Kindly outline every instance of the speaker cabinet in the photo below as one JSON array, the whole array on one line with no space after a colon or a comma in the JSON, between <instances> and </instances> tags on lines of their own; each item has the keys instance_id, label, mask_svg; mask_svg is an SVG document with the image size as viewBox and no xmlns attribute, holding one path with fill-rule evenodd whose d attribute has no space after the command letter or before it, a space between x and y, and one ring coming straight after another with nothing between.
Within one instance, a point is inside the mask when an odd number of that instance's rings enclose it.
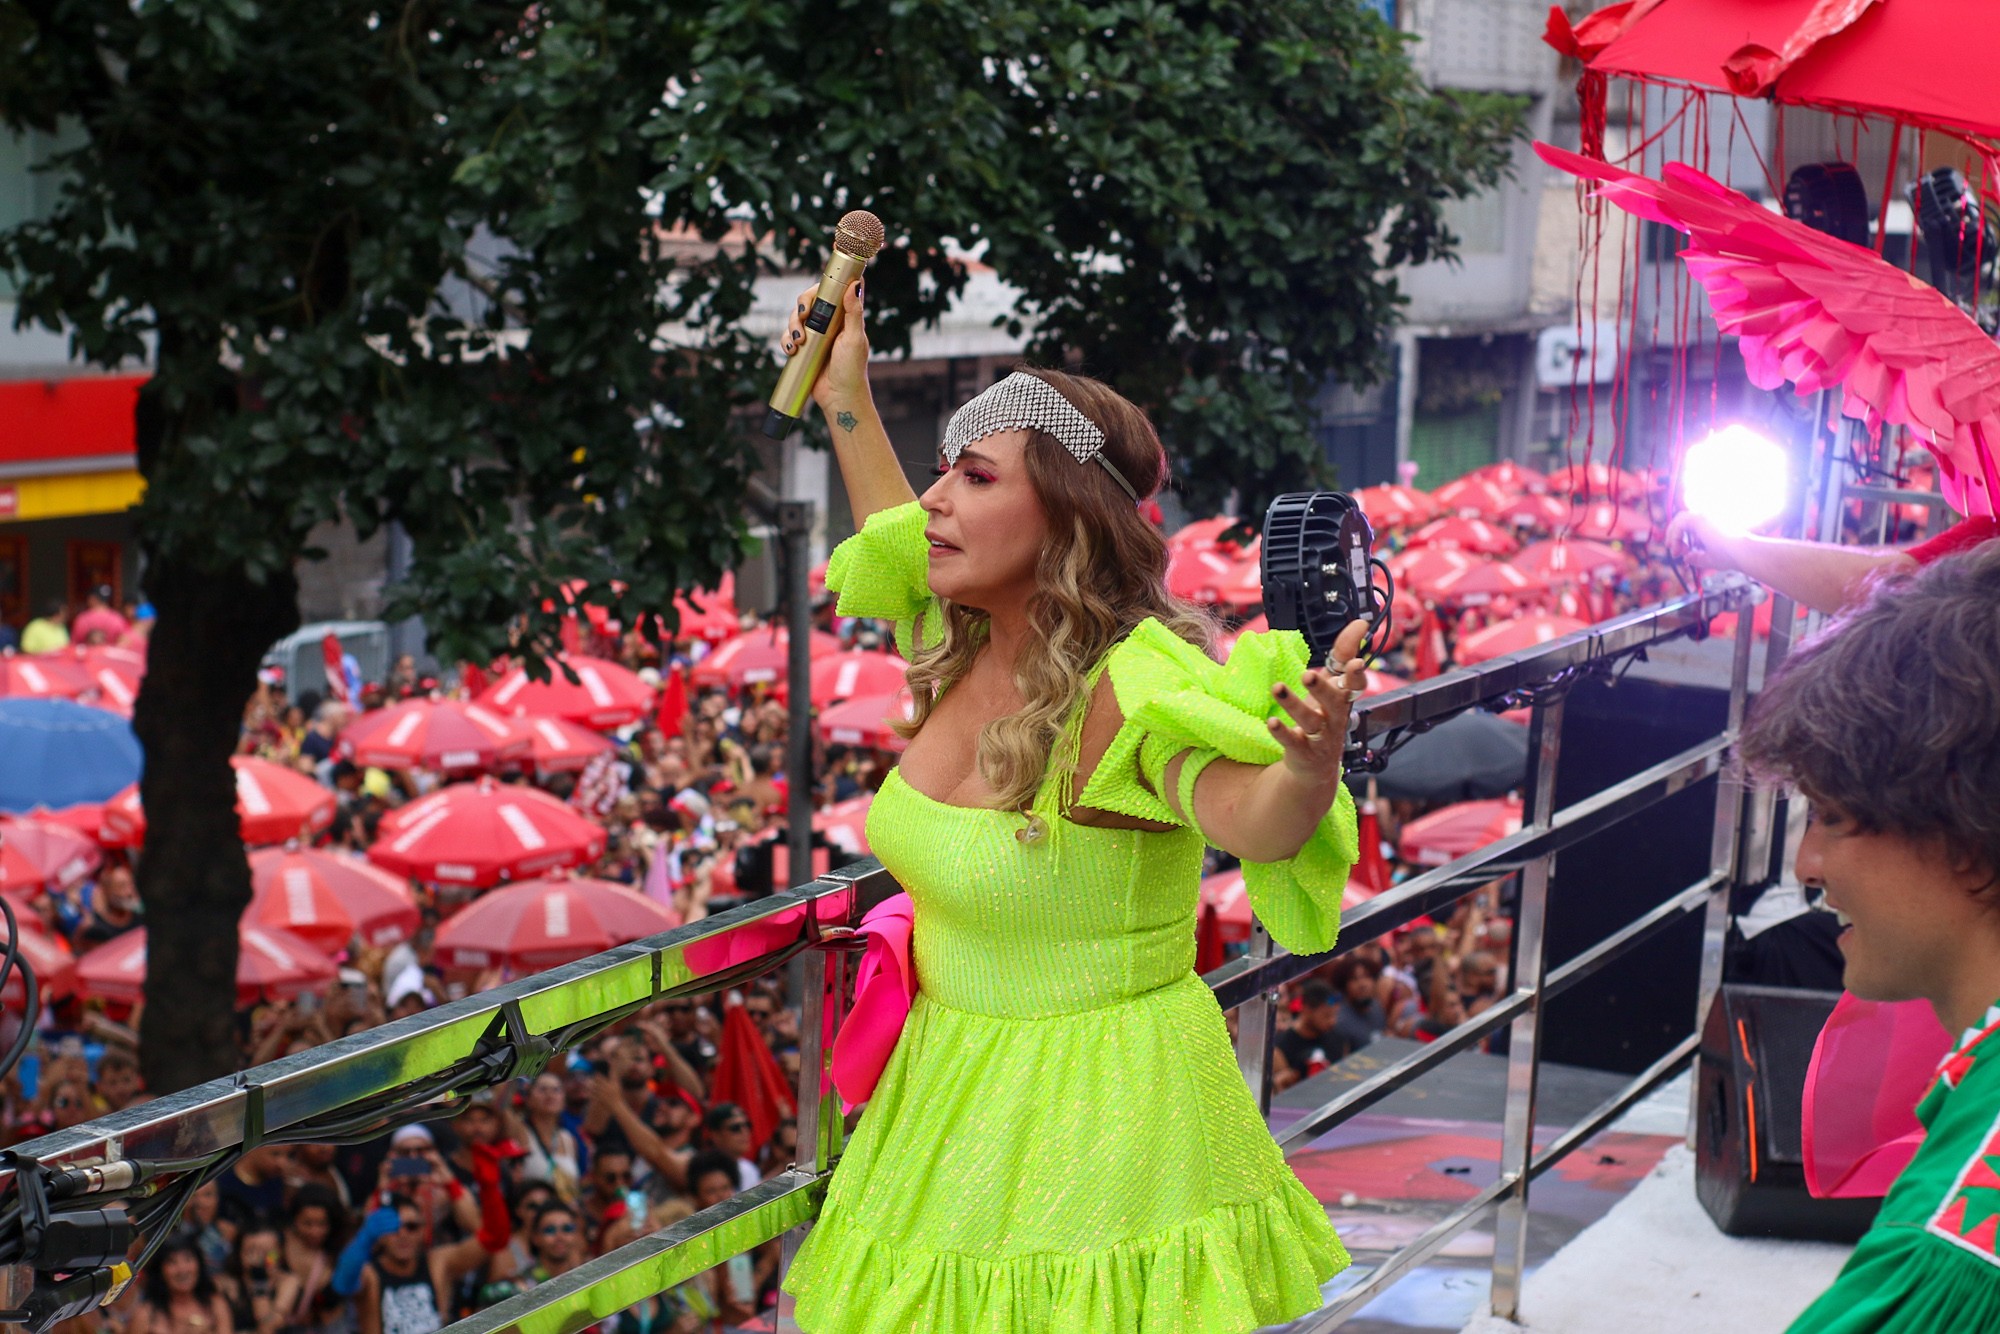
<instances>
[{"instance_id":1,"label":"speaker cabinet","mask_svg":"<svg viewBox=\"0 0 2000 1334\"><path fill-rule=\"evenodd\" d=\"M1815 1041L1840 993L1725 984L1708 1014L1699 1054L1695 1118L1697 1198L1722 1231L1730 1235L1853 1242L1870 1226L1880 1199L1815 1199L1807 1190L1803 1173L1802 1094Z\"/></svg>"}]
</instances>

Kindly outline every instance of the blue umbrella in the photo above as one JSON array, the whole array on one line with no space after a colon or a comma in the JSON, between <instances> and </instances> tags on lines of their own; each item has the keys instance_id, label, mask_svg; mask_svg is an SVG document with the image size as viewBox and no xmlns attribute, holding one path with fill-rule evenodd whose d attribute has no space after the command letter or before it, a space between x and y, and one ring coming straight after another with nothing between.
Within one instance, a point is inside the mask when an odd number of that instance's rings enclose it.
<instances>
[{"instance_id":1,"label":"blue umbrella","mask_svg":"<svg viewBox=\"0 0 2000 1334\"><path fill-rule=\"evenodd\" d=\"M143 764L143 750L128 721L108 711L60 699L0 698L0 812L26 812L40 805L57 809L79 804L103 802L139 779Z\"/></svg>"}]
</instances>

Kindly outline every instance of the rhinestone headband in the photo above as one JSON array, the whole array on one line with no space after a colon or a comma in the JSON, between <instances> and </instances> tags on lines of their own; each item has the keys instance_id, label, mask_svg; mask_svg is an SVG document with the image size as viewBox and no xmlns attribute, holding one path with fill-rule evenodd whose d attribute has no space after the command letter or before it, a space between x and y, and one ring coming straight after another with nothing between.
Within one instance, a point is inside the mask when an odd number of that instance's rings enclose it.
<instances>
[{"instance_id":1,"label":"rhinestone headband","mask_svg":"<svg viewBox=\"0 0 2000 1334\"><path fill-rule=\"evenodd\" d=\"M1037 430L1052 436L1080 462L1097 461L1135 502L1140 499L1134 487L1102 452L1106 439L1101 429L1046 380L1023 372L1013 372L962 406L949 421L940 449L947 466L955 465L960 453L971 444L992 434L1019 429Z\"/></svg>"}]
</instances>

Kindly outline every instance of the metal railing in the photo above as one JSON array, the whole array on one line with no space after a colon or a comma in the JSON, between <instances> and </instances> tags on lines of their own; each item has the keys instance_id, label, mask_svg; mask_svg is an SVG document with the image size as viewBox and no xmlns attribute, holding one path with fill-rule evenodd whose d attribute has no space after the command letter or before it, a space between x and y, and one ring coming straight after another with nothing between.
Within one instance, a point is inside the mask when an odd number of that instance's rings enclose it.
<instances>
[{"instance_id":1,"label":"metal railing","mask_svg":"<svg viewBox=\"0 0 2000 1334\"><path fill-rule=\"evenodd\" d=\"M1452 903L1500 877L1521 876L1512 992L1496 1004L1301 1117L1276 1136L1281 1146L1297 1146L1357 1114L1503 1026L1511 1025L1499 1179L1351 1284L1301 1328L1329 1331L1475 1221L1497 1208L1492 1307L1510 1317L1518 1308L1530 1182L1684 1065L1695 1051L1701 1014L1690 1036L1538 1153L1532 1148L1543 1003L1690 914L1706 913L1699 1004L1704 1015L1719 983L1728 894L1737 859L1739 794L1724 764L1744 712L1752 618L1739 617L1726 726L1717 736L1561 810L1553 808L1565 683L1666 640L1702 631L1717 613L1747 607L1752 586L1735 579L1537 647L1360 703L1354 713L1357 740L1392 740L1475 706L1509 707L1532 698L1529 796L1521 831L1388 890L1346 914L1338 945L1323 955L1291 956L1254 923L1250 952L1205 976L1222 1008L1239 1010L1238 1063L1268 1117L1275 989L1354 947ZM714 991L800 959L803 991L798 1099L799 1161L751 1189L449 1326L449 1334L570 1334L748 1250L781 1238L785 1269L818 1213L843 1144L844 1126L822 1036L838 1029L864 912L899 889L878 863L867 862L709 919L19 1146L3 1161L11 1168L132 1160L211 1177L257 1143L313 1140L337 1125L352 1134L412 1117L417 1101L437 1115L455 1110L471 1090L541 1069L553 1054L599 1034L658 998ZM1547 970L1545 924L1557 853L1711 776L1719 780L1710 873L1559 967ZM792 1330L786 1298L779 1328Z\"/></svg>"}]
</instances>

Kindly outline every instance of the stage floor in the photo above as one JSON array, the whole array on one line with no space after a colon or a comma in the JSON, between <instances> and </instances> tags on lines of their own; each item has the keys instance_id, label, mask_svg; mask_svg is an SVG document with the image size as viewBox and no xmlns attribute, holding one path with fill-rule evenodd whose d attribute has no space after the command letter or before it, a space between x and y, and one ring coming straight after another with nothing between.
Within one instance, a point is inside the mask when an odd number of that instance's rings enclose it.
<instances>
[{"instance_id":1,"label":"stage floor","mask_svg":"<svg viewBox=\"0 0 2000 1334\"><path fill-rule=\"evenodd\" d=\"M1289 1155L1299 1177L1324 1204L1355 1261L1353 1269L1326 1285L1329 1298L1497 1178L1506 1061L1474 1052L1461 1054L1371 1109ZM1534 1183L1528 1245L1531 1274L1622 1200L1684 1138L1688 1095L1685 1076L1666 1086ZM1355 1334L1454 1334L1486 1310L1493 1239L1490 1224L1467 1229L1424 1265L1411 1271L1342 1328ZM1536 1140L1544 1144L1600 1104L1625 1082L1625 1076L1544 1063L1538 1088ZM1387 1038L1275 1098L1270 1121L1277 1130L1414 1049L1416 1043Z\"/></svg>"}]
</instances>

